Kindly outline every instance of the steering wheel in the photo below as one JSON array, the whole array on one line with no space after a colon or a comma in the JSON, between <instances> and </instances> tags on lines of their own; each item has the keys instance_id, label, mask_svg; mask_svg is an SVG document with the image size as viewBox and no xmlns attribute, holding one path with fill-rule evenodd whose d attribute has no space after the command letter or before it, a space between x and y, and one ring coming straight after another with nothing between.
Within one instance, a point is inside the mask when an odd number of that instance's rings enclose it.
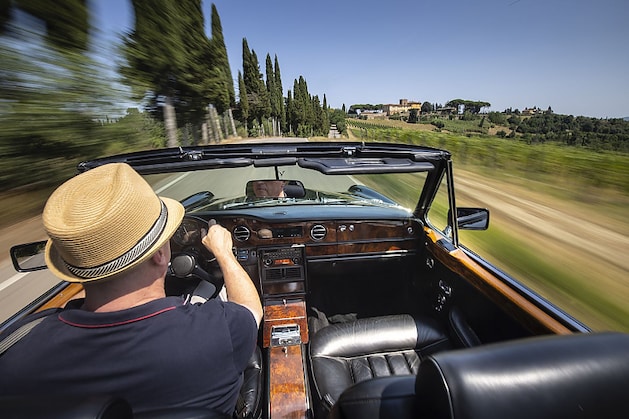
<instances>
[{"instance_id":1,"label":"steering wheel","mask_svg":"<svg viewBox=\"0 0 629 419\"><path fill-rule=\"evenodd\" d=\"M194 252L187 251L174 255L171 259L170 270L174 276L180 279L189 280L199 279L199 283L192 294L207 299L216 297L222 288L224 283L221 270L208 267L203 267L199 264L198 257ZM212 271L211 275L208 270Z\"/></svg>"},{"instance_id":2,"label":"steering wheel","mask_svg":"<svg viewBox=\"0 0 629 419\"><path fill-rule=\"evenodd\" d=\"M201 242L207 231L208 224L205 220L195 217L186 216L172 239L171 246L173 252L168 272L169 277L175 277L180 283L178 288L189 288L198 282L193 294L206 300L217 296L224 284L223 276L214 256Z\"/></svg>"}]
</instances>

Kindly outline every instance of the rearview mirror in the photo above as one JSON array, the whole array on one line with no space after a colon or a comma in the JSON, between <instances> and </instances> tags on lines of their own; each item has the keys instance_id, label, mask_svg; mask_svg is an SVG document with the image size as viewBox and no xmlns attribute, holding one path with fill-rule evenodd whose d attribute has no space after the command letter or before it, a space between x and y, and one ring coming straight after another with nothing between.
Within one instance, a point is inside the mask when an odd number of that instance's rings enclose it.
<instances>
[{"instance_id":1,"label":"rearview mirror","mask_svg":"<svg viewBox=\"0 0 629 419\"><path fill-rule=\"evenodd\" d=\"M459 229L464 230L486 230L489 226L489 209L480 208L457 207L457 224ZM447 219L451 219L450 212Z\"/></svg>"},{"instance_id":2,"label":"rearview mirror","mask_svg":"<svg viewBox=\"0 0 629 419\"><path fill-rule=\"evenodd\" d=\"M264 197L277 198L281 197L292 198L303 198L306 193L305 188L301 181L295 180L288 180L267 179L263 180L254 180L247 182L246 189L246 196L259 198Z\"/></svg>"},{"instance_id":3,"label":"rearview mirror","mask_svg":"<svg viewBox=\"0 0 629 419\"><path fill-rule=\"evenodd\" d=\"M37 242L22 244L14 246L10 249L10 253L14 268L19 272L30 272L48 268L45 263L44 250L45 252L46 240Z\"/></svg>"}]
</instances>

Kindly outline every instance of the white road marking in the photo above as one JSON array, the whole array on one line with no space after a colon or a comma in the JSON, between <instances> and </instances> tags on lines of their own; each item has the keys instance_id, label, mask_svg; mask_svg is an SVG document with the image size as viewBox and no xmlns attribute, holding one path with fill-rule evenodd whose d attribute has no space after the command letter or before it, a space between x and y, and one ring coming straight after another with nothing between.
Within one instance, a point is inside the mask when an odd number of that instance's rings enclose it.
<instances>
[{"instance_id":1,"label":"white road marking","mask_svg":"<svg viewBox=\"0 0 629 419\"><path fill-rule=\"evenodd\" d=\"M29 272L21 272L23 273L18 273L16 274L12 277L5 281L0 284L0 291L1 291L15 283L22 278L27 275L28 275Z\"/></svg>"},{"instance_id":2,"label":"white road marking","mask_svg":"<svg viewBox=\"0 0 629 419\"><path fill-rule=\"evenodd\" d=\"M156 194L160 194L162 192L180 181L184 178L191 174L193 172L185 172L173 180L155 191Z\"/></svg>"}]
</instances>

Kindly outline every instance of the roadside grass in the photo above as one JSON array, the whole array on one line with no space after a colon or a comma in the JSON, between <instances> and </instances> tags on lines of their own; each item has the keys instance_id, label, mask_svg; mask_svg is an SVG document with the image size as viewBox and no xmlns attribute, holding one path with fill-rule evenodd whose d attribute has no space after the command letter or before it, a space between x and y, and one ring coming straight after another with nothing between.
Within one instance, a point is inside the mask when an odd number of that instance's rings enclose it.
<instances>
[{"instance_id":1,"label":"roadside grass","mask_svg":"<svg viewBox=\"0 0 629 419\"><path fill-rule=\"evenodd\" d=\"M580 274L569 266L560 263L538 248L532 248L530 244L496 225L483 232L461 232L460 241L531 289L548 299L595 330L621 330L629 332L629 307L626 302L628 296L611 295L595 281Z\"/></svg>"},{"instance_id":2,"label":"roadside grass","mask_svg":"<svg viewBox=\"0 0 629 419\"><path fill-rule=\"evenodd\" d=\"M43 189L12 191L0 193L0 213L2 213L0 220L0 229L41 214L45 203L50 194L54 191L55 186L51 186Z\"/></svg>"},{"instance_id":3,"label":"roadside grass","mask_svg":"<svg viewBox=\"0 0 629 419\"><path fill-rule=\"evenodd\" d=\"M532 290L556 304L570 314L595 330L621 330L629 332L629 307L626 303L628 295L611 294L597 282L578 269L578 264L563 263L554 256L543 251L544 243L532 243L509 231L507 226L494 222L487 231L478 232L468 231L460 231L460 242L471 249ZM403 174L392 177L372 176L361 176L359 180L406 206L413 207L418 196L417 183L413 178L419 174ZM447 201L438 197L432 204L430 215L432 223L439 227L446 224Z\"/></svg>"}]
</instances>

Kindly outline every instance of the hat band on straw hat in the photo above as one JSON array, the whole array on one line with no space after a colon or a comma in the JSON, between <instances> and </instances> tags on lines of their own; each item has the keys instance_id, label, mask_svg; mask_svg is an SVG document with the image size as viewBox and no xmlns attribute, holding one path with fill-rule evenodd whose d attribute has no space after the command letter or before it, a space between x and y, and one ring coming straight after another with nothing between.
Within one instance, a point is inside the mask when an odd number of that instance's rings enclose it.
<instances>
[{"instance_id":1,"label":"hat band on straw hat","mask_svg":"<svg viewBox=\"0 0 629 419\"><path fill-rule=\"evenodd\" d=\"M115 259L99 266L88 268L82 268L71 265L64 261L67 268L70 272L79 277L86 279L96 278L116 272L129 265L142 256L158 239L165 228L168 216L168 211L164 202L160 200L161 206L160 214L156 221L151 228L136 245L122 255Z\"/></svg>"}]
</instances>

